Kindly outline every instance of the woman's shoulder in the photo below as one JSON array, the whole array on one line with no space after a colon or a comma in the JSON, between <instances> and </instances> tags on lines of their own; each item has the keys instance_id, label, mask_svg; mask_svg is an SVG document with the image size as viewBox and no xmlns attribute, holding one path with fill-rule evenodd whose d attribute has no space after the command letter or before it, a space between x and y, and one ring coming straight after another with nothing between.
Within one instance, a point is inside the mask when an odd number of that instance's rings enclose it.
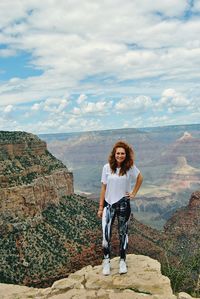
<instances>
[{"instance_id":1,"label":"woman's shoulder","mask_svg":"<svg viewBox=\"0 0 200 299\"><path fill-rule=\"evenodd\" d=\"M135 164L133 164L130 168L130 170L133 170L137 168Z\"/></svg>"},{"instance_id":2,"label":"woman's shoulder","mask_svg":"<svg viewBox=\"0 0 200 299\"><path fill-rule=\"evenodd\" d=\"M129 168L129 173L133 174L137 176L138 174L139 172L140 174L140 170L136 167L135 163L133 166L131 166L130 170Z\"/></svg>"},{"instance_id":3,"label":"woman's shoulder","mask_svg":"<svg viewBox=\"0 0 200 299\"><path fill-rule=\"evenodd\" d=\"M110 169L110 167L109 163L107 163L102 167L105 169Z\"/></svg>"},{"instance_id":4,"label":"woman's shoulder","mask_svg":"<svg viewBox=\"0 0 200 299\"><path fill-rule=\"evenodd\" d=\"M107 163L103 166L103 171L107 173L111 173L111 170L110 165L111 164Z\"/></svg>"}]
</instances>

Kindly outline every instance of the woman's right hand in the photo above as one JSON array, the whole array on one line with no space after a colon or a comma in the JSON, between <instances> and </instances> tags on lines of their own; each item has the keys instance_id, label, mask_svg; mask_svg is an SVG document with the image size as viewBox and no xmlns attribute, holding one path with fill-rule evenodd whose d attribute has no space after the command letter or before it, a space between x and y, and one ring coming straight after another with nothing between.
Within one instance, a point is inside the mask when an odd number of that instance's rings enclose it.
<instances>
[{"instance_id":1,"label":"woman's right hand","mask_svg":"<svg viewBox=\"0 0 200 299\"><path fill-rule=\"evenodd\" d=\"M99 209L97 213L97 216L100 218L102 218L103 210L104 209Z\"/></svg>"}]
</instances>

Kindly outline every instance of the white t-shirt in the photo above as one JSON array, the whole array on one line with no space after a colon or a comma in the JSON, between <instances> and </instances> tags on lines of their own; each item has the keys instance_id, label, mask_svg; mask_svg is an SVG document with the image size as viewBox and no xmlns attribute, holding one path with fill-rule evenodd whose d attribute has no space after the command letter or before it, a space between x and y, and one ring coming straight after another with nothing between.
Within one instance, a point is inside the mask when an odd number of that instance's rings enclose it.
<instances>
[{"instance_id":1,"label":"white t-shirt","mask_svg":"<svg viewBox=\"0 0 200 299\"><path fill-rule=\"evenodd\" d=\"M106 185L106 189L105 198L106 202L110 204L113 204L118 201L127 194L125 193L127 192L131 192L132 183L137 177L140 172L140 171L135 165L128 170L125 175L121 176L119 176L119 174L120 168L117 168L116 173L112 173L109 163L108 163L104 165L102 172L101 182Z\"/></svg>"}]
</instances>

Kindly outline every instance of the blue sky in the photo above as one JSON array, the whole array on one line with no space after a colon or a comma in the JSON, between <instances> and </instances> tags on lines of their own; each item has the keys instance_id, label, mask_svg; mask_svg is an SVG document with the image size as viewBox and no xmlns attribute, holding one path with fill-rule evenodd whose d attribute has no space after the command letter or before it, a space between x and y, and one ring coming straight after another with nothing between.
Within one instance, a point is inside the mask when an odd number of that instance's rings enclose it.
<instances>
[{"instance_id":1,"label":"blue sky","mask_svg":"<svg viewBox=\"0 0 200 299\"><path fill-rule=\"evenodd\" d=\"M0 5L0 130L20 130L36 133L48 133L82 131L132 127L145 127L169 125L199 123L200 115L199 94L200 88L200 73L199 69L200 61L200 1L170 0L157 1L149 0L107 0L103 1L77 0L72 1L54 0L16 0L14 6L12 0L1 0Z\"/></svg>"}]
</instances>

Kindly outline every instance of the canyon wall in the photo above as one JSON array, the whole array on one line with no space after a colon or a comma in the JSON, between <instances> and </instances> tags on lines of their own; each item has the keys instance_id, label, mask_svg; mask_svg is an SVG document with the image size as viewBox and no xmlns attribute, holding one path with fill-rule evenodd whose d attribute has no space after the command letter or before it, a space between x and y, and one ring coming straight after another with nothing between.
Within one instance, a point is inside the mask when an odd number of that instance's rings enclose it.
<instances>
[{"instance_id":1,"label":"canyon wall","mask_svg":"<svg viewBox=\"0 0 200 299\"><path fill-rule=\"evenodd\" d=\"M0 134L0 215L16 217L32 217L40 214L45 207L52 203L56 204L62 196L66 196L74 193L73 184L73 175L62 162L55 158L47 149L46 143L33 134L22 132L5 132L1 131Z\"/></svg>"}]
</instances>

